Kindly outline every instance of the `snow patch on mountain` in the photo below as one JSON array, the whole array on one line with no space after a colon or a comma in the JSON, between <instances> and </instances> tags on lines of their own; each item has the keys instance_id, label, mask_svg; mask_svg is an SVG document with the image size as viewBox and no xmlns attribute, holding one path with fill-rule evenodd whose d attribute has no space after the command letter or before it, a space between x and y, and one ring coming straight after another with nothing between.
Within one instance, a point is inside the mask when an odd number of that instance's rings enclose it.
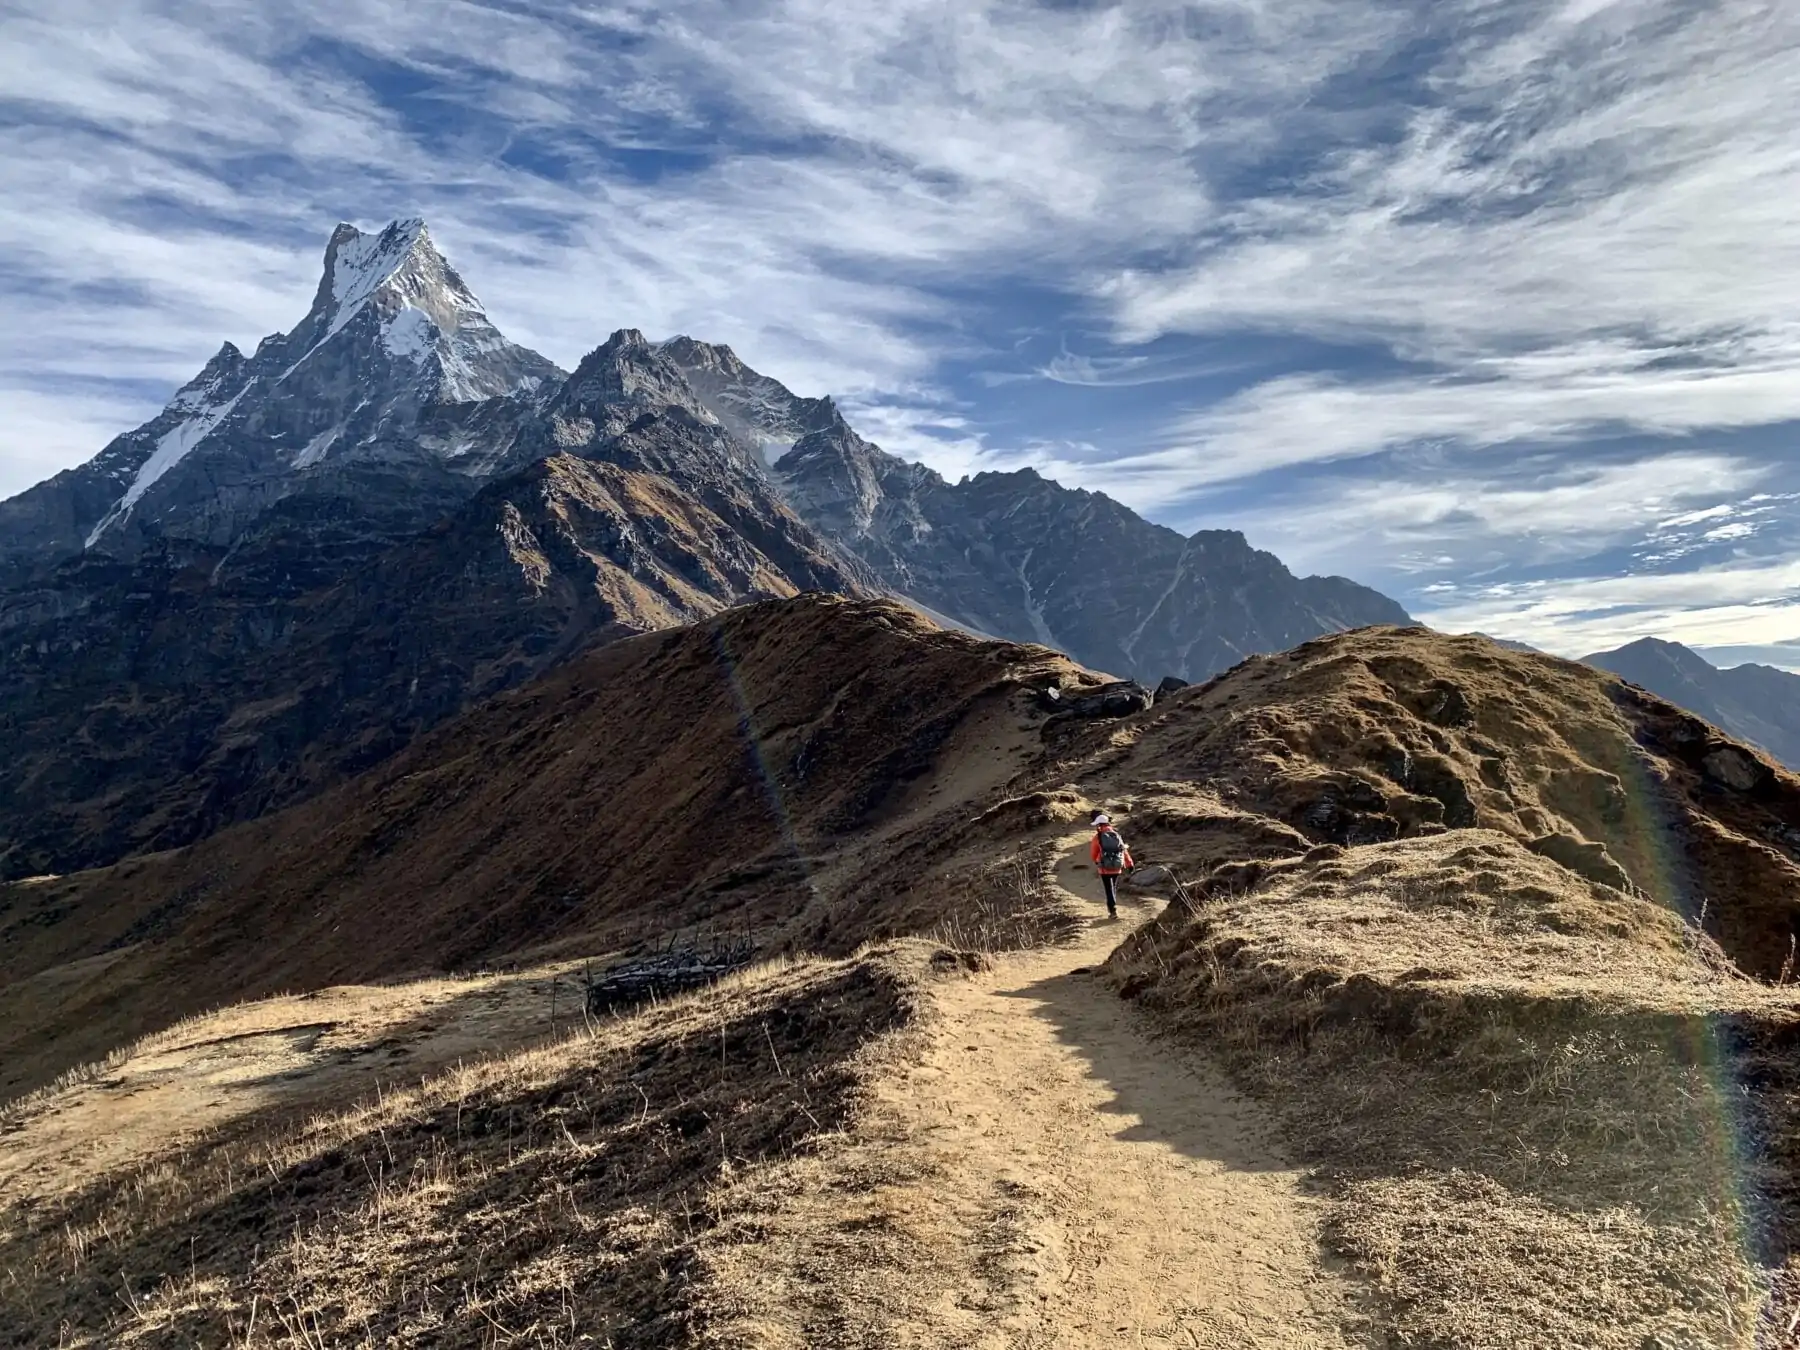
<instances>
[{"instance_id":1,"label":"snow patch on mountain","mask_svg":"<svg viewBox=\"0 0 1800 1350\"><path fill-rule=\"evenodd\" d=\"M383 343L390 354L421 363L430 355L438 341L439 330L429 315L422 310L408 305L385 324L383 330Z\"/></svg>"},{"instance_id":2,"label":"snow patch on mountain","mask_svg":"<svg viewBox=\"0 0 1800 1350\"><path fill-rule=\"evenodd\" d=\"M202 405L195 415L183 421L159 438L155 449L139 468L126 492L86 538L85 547L92 547L111 526L126 516L150 487L198 446L232 411L248 390L248 386L222 404L213 406Z\"/></svg>"},{"instance_id":3,"label":"snow patch on mountain","mask_svg":"<svg viewBox=\"0 0 1800 1350\"><path fill-rule=\"evenodd\" d=\"M1179 588L1185 576L1188 555L1185 547L1167 585L1131 633L1120 645L1126 656L1135 662L1137 658L1137 647L1150 623Z\"/></svg>"},{"instance_id":4,"label":"snow patch on mountain","mask_svg":"<svg viewBox=\"0 0 1800 1350\"><path fill-rule=\"evenodd\" d=\"M296 469L307 468L322 461L331 447L342 433L343 427L339 424L314 437L293 457L292 466Z\"/></svg>"},{"instance_id":5,"label":"snow patch on mountain","mask_svg":"<svg viewBox=\"0 0 1800 1350\"><path fill-rule=\"evenodd\" d=\"M1026 550L1022 559L1014 565L1014 570L1023 590L1023 608L1033 631L1039 642L1046 646L1062 650L1062 645L1048 625L1043 612L1041 601L1034 597L1032 587L1027 575L1027 569L1036 550L1034 546Z\"/></svg>"}]
</instances>

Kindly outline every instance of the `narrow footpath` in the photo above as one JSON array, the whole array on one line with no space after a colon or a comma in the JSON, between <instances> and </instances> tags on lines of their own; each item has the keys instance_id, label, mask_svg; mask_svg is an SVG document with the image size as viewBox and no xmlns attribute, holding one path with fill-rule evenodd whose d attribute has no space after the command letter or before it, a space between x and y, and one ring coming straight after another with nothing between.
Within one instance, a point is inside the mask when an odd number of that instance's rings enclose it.
<instances>
[{"instance_id":1,"label":"narrow footpath","mask_svg":"<svg viewBox=\"0 0 1800 1350\"><path fill-rule=\"evenodd\" d=\"M1075 945L997 958L992 970L936 984L930 1043L921 1061L886 1084L883 1104L921 1152L925 1181L984 1209L962 1217L977 1259L968 1285L908 1329L904 1344L1000 1347L1165 1346L1190 1347L1344 1347L1358 1343L1350 1282L1322 1267L1316 1203L1301 1192L1299 1171L1284 1160L1258 1107L1235 1092L1214 1066L1144 1032L1134 1011L1097 977L1095 969L1160 902L1127 901L1117 921L1107 920L1095 896L1096 919ZM1098 892L1078 853L1070 853L1060 878L1071 893Z\"/></svg>"}]
</instances>

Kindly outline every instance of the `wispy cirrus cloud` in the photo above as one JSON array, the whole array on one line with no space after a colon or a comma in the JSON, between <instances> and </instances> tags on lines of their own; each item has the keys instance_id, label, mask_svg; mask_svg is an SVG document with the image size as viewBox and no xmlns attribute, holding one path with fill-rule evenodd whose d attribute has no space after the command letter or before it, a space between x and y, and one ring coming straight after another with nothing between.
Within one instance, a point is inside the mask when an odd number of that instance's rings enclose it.
<instances>
[{"instance_id":1,"label":"wispy cirrus cloud","mask_svg":"<svg viewBox=\"0 0 1800 1350\"><path fill-rule=\"evenodd\" d=\"M919 380L956 347L962 313L941 291L980 280L1056 272L1177 239L1212 207L1203 173L1182 159L1267 115L1259 108L1331 73L1323 54L1294 69L1273 58L1296 33L1358 46L1380 35L1305 4L1276 21L1230 4L1203 41L1185 7L1148 5L1132 13L1005 4L587 6L330 0L320 3L26 3L0 22L1 121L15 150L0 169L0 294L54 315L53 340L0 349L0 362L33 378L58 374L100 331L126 374L178 383L222 336L252 339L293 319L332 220L425 213L511 329L566 363L619 323L726 339L798 383L854 392ZM77 286L105 294L97 310L60 303Z\"/></svg>"},{"instance_id":2,"label":"wispy cirrus cloud","mask_svg":"<svg viewBox=\"0 0 1800 1350\"><path fill-rule=\"evenodd\" d=\"M227 337L247 344L303 310L331 223L423 213L505 329L568 365L616 325L719 339L803 391L839 393L870 436L952 473L1030 464L1183 525L1244 523L1259 539L1418 595L1460 594L1498 567L1602 579L1634 568L1713 567L1732 549L1771 565L1799 545L1788 425L1800 418L1800 149L1789 132L1800 10L1752 0L1693 7L1671 0L1209 0L1067 5L1021 0L826 1L475 0L22 0L0 22L0 301L31 322L0 326L0 494L16 490L140 418ZM1731 513L1657 535L1653 520L1718 508Z\"/></svg>"},{"instance_id":3,"label":"wispy cirrus cloud","mask_svg":"<svg viewBox=\"0 0 1800 1350\"><path fill-rule=\"evenodd\" d=\"M1791 361L1702 362L1697 351L1676 364L1664 349L1621 363L1615 351L1552 350L1529 357L1473 360L1456 373L1353 381L1320 372L1288 375L1258 384L1202 409L1173 418L1166 430L1170 445L1141 454L1133 463L1146 471L1159 470L1174 490L1299 465L1375 455L1396 447L1435 443L1470 452L1500 447L1539 449L1632 432L1660 436L1772 425L1800 416L1800 350Z\"/></svg>"},{"instance_id":4,"label":"wispy cirrus cloud","mask_svg":"<svg viewBox=\"0 0 1800 1350\"><path fill-rule=\"evenodd\" d=\"M1408 368L1379 376L1326 369L1283 374L1172 420L1158 464L1192 480L1218 479L1429 442L1468 449L1572 441L1625 429L1658 437L1800 419L1800 235L1785 204L1800 194L1800 152L1777 110L1791 100L1800 42L1800 12L1747 0L1699 8L1653 0L1640 4L1441 4L1425 20L1427 56L1399 81L1407 91L1385 136L1334 146L1274 189L1251 192L1199 231L1184 263L1123 272L1100 287L1124 340L1245 328L1377 345Z\"/></svg>"}]
</instances>

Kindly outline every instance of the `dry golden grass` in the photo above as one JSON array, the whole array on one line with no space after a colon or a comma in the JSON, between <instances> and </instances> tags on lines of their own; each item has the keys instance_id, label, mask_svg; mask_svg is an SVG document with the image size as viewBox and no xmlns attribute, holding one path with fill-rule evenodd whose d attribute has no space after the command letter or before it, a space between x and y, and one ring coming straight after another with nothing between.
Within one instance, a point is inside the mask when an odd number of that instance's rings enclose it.
<instances>
[{"instance_id":1,"label":"dry golden grass","mask_svg":"<svg viewBox=\"0 0 1800 1350\"><path fill-rule=\"evenodd\" d=\"M754 930L764 949L844 955L874 937L923 933L962 905L961 888L935 880L995 856L1002 827L975 838L968 821L1040 753L1027 682L1075 674L1056 654L943 632L901 605L812 596L744 607L701 625L612 643L447 724L374 771L313 800L182 849L34 886L0 885L0 1098L27 1091L142 1034L200 1010L321 985L403 980L500 961L529 963L659 941L691 929Z\"/></svg>"},{"instance_id":2,"label":"dry golden grass","mask_svg":"<svg viewBox=\"0 0 1800 1350\"><path fill-rule=\"evenodd\" d=\"M1710 1346L1791 1343L1800 1315L1787 1257L1795 1227L1800 1008L1792 954L1800 924L1800 785L1699 722L1595 670L1466 638L1378 630L1322 639L1282 655L1258 658L1147 716L1122 754L1117 733L1072 733L1065 754L1093 753L1105 786L1139 809L1125 824L1142 856L1188 883L1164 917L1112 958L1110 975L1165 1025L1221 1054L1245 1086L1278 1110L1296 1149L1319 1167L1332 1197L1331 1242L1378 1290L1382 1320L1397 1343L1442 1346ZM1720 753L1749 768L1755 787L1734 786L1708 766Z\"/></svg>"},{"instance_id":3,"label":"dry golden grass","mask_svg":"<svg viewBox=\"0 0 1800 1350\"><path fill-rule=\"evenodd\" d=\"M1595 886L1494 832L1463 832L1313 855L1237 873L1191 907L1178 902L1111 962L1116 981L1174 1028L1213 1047L1260 1097L1278 1105L1294 1143L1330 1177L1336 1204L1330 1240L1381 1291L1393 1331L1411 1343L1470 1347L1590 1345L1749 1345L1777 1272L1762 1265L1784 1221L1754 1189L1762 1162L1744 1157L1745 1105L1730 1067L1743 1028L1788 1028L1800 1021L1800 991L1753 982L1732 970L1714 944L1654 903Z\"/></svg>"},{"instance_id":4,"label":"dry golden grass","mask_svg":"<svg viewBox=\"0 0 1800 1350\"><path fill-rule=\"evenodd\" d=\"M275 1118L50 1201L8 1209L0 1237L0 1344L26 1346L419 1344L649 1347L689 1343L705 1318L696 1297L707 1239L730 1214L734 1195L759 1173L830 1138L853 1118L867 1048L911 1018L916 998L901 965L876 953L853 961L770 966L642 1015L595 1025L559 1042L428 1077L363 1107L296 1122Z\"/></svg>"},{"instance_id":5,"label":"dry golden grass","mask_svg":"<svg viewBox=\"0 0 1800 1350\"><path fill-rule=\"evenodd\" d=\"M631 645L477 712L376 779L176 857L0 893L20 982L4 1000L40 1019L8 1033L35 1058L13 1081L33 1083L113 1034L222 995L275 988L291 951L305 987L483 952L565 956L721 922L746 926L797 962L576 1039L495 1059L296 1126L273 1109L65 1194L39 1188L0 1219L0 1344L886 1345L882 1308L903 1310L923 1345L978 1342L961 1317L1025 1305L1019 1233L1085 1224L1004 1171L1020 1155L987 1079L959 1067L975 1043L933 1043L943 1094L968 1108L931 1173L899 1129L938 1129L900 1105L873 1132L857 1106L874 1058L909 1054L926 951L838 960L873 938L929 934L974 984L998 978L981 953L1059 943L1100 901L1070 826L1105 805L1175 904L1111 959L1106 973L1161 1024L1216 1053L1277 1117L1328 1193L1328 1242L1374 1293L1354 1322L1379 1346L1680 1348L1790 1343L1800 1315L1786 1254L1800 1204L1800 999L1792 983L1800 913L1800 783L1772 770L1737 788L1706 765L1727 747L1713 731L1584 667L1433 634L1385 630L1323 638L1101 727L1034 721L1026 683L1064 673L1049 654L927 633L896 611L809 601ZM1074 1061L1115 1065L1153 1146L1219 1164L1192 1123L1219 1103L1159 1080L1158 1062L1046 967L1031 996L960 1011L1007 1070L1024 1047L1067 1081L1032 1117L1048 1139L1082 1140L1093 1170L1131 1170L1145 1154L1093 1122ZM670 844L645 868L590 794L655 804L645 832ZM958 1271L980 1296L920 1305L916 1271ZM1309 1228L1289 1199L1284 1271L1315 1270ZM194 1023L105 1070L114 1077L211 1032ZM954 1175L974 1201L934 1228L933 1177ZM244 907L280 915L282 942L245 946ZM31 1122L95 1087L74 1080L6 1120ZM642 713L637 756L618 754L625 695ZM1013 1017L1060 1017L1055 1045L1020 1033ZM835 632L855 669L807 668ZM1007 1080L1021 1101L1041 1087L1036 1071Z\"/></svg>"}]
</instances>

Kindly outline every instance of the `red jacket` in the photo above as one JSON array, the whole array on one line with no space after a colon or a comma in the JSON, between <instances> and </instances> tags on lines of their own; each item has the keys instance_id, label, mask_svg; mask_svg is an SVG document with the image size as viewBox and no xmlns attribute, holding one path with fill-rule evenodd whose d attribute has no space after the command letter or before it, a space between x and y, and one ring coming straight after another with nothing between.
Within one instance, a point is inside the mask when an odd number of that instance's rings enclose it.
<instances>
[{"instance_id":1,"label":"red jacket","mask_svg":"<svg viewBox=\"0 0 1800 1350\"><path fill-rule=\"evenodd\" d=\"M1097 867L1100 875L1120 875L1122 871L1133 868L1134 864L1127 846L1123 853L1123 868L1098 867L1102 856L1101 837L1102 833L1117 833L1111 825L1098 827L1090 844L1090 857Z\"/></svg>"}]
</instances>

